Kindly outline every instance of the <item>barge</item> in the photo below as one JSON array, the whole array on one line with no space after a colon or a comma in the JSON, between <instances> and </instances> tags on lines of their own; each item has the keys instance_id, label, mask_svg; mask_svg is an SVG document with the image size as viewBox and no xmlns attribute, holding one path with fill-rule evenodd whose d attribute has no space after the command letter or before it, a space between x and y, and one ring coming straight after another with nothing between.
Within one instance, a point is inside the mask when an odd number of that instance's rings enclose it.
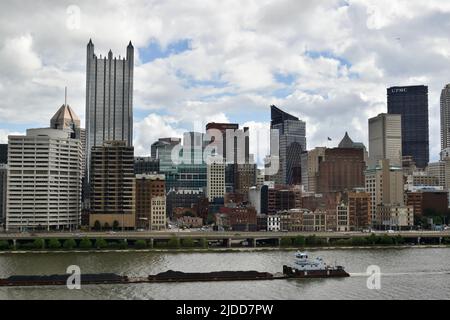
<instances>
[{"instance_id":1,"label":"barge","mask_svg":"<svg viewBox=\"0 0 450 320\"><path fill-rule=\"evenodd\" d=\"M145 277L129 277L125 275L120 275L112 273L88 274L80 274L80 281L82 285L95 284L125 284L148 283L178 283L182 282L247 281L281 280L286 279L313 278L341 278L350 276L342 266L332 266L328 265L320 258L310 259L306 253L297 252L295 255L296 259L295 264L291 266L283 265L283 273L273 273L254 271L219 271L202 273L198 272L191 273L169 270L168 271ZM61 275L17 275L2 279L0 279L0 286L49 286L66 285L71 274L65 274Z\"/></svg>"}]
</instances>

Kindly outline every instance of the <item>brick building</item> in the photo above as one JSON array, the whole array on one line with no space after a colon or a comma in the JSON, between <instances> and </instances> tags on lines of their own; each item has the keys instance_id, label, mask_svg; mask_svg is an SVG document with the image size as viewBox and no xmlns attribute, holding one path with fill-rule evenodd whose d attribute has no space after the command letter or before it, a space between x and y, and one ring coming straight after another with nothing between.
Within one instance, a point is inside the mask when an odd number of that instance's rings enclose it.
<instances>
[{"instance_id":1,"label":"brick building","mask_svg":"<svg viewBox=\"0 0 450 320\"><path fill-rule=\"evenodd\" d=\"M324 160L319 164L318 181L318 192L320 193L337 192L349 190L356 188L364 187L364 171L366 167L364 159L364 150L355 148L335 148L331 149L326 149Z\"/></svg>"}]
</instances>

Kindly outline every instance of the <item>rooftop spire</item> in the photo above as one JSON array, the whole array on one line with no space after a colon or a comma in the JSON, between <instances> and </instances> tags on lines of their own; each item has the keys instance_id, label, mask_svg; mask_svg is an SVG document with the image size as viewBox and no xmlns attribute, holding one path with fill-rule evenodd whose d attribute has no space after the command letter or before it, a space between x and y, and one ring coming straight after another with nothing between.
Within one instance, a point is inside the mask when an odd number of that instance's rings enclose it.
<instances>
[{"instance_id":1,"label":"rooftop spire","mask_svg":"<svg viewBox=\"0 0 450 320\"><path fill-rule=\"evenodd\" d=\"M65 101L64 105L67 106L67 85L65 88Z\"/></svg>"}]
</instances>

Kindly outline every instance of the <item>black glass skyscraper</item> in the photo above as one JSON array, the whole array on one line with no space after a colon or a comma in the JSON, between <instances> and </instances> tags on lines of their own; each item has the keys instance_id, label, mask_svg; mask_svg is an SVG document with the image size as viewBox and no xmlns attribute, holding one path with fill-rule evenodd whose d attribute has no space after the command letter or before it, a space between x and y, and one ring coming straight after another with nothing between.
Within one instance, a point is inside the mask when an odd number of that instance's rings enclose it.
<instances>
[{"instance_id":1,"label":"black glass skyscraper","mask_svg":"<svg viewBox=\"0 0 450 320\"><path fill-rule=\"evenodd\" d=\"M6 164L8 159L8 144L0 144L0 163Z\"/></svg>"},{"instance_id":2,"label":"black glass skyscraper","mask_svg":"<svg viewBox=\"0 0 450 320\"><path fill-rule=\"evenodd\" d=\"M271 129L279 130L279 161L280 167L277 174L271 178L278 184L287 184L289 185L301 183L301 153L306 150L306 124L298 118L285 112L273 105L271 107Z\"/></svg>"},{"instance_id":3,"label":"black glass skyscraper","mask_svg":"<svg viewBox=\"0 0 450 320\"><path fill-rule=\"evenodd\" d=\"M412 156L418 168L424 168L428 165L429 159L429 127L428 104L428 87L423 85L418 86L392 87L387 89L388 114L400 114L402 118L402 156Z\"/></svg>"}]
</instances>

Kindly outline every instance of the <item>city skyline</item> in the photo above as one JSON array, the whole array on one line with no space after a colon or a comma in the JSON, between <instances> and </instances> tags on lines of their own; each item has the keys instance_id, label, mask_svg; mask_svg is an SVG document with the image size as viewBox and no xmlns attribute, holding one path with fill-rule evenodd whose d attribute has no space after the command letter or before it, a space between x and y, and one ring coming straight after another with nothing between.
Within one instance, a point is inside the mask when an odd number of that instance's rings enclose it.
<instances>
[{"instance_id":1,"label":"city skyline","mask_svg":"<svg viewBox=\"0 0 450 320\"><path fill-rule=\"evenodd\" d=\"M266 108L273 104L307 122L308 149L326 145L328 136L334 140L329 143L335 145L346 131L356 140L368 145L367 132L367 119L387 110L385 91L387 87L423 84L429 86L430 146L430 161L438 160L440 151L439 102L440 91L449 82L444 65L448 65L444 43L440 42L441 47L427 46L427 50L420 49L433 40L446 37L442 30L422 27L430 25L429 20L445 22L450 9L446 4L410 2L404 7L401 1L388 7L382 4L369 5L362 1L288 2L254 4L246 3L238 13L231 4L192 5L175 10L180 19L173 20L169 14L174 7L171 2L155 7L137 1L134 6L112 5L104 21L98 16L104 7L81 1L78 6L54 5L49 15L45 1L41 6L25 8L11 4L2 4L10 17L20 14L31 17L23 24L10 24L1 31L5 40L0 47L0 54L6 66L0 80L7 85L0 88L5 98L0 104L0 110L5 117L0 123L0 142L5 142L8 134L24 133L26 128L44 126L57 105L63 100L63 87L69 86L68 102L84 123L85 93L84 83L85 69L84 49L89 38L93 38L98 53L105 57L109 49L125 57L124 45L131 39L136 49L134 121L136 155L148 155L150 146L159 137L178 136L192 130L193 121L235 122L250 127L251 132L263 128L268 130L270 118ZM210 10L215 23L213 28L205 28L204 10ZM74 17L77 7L80 11L79 25ZM44 17L52 24L40 23ZM10 21L20 21L24 19L4 19ZM321 23L311 24L311 18Z\"/></svg>"}]
</instances>

